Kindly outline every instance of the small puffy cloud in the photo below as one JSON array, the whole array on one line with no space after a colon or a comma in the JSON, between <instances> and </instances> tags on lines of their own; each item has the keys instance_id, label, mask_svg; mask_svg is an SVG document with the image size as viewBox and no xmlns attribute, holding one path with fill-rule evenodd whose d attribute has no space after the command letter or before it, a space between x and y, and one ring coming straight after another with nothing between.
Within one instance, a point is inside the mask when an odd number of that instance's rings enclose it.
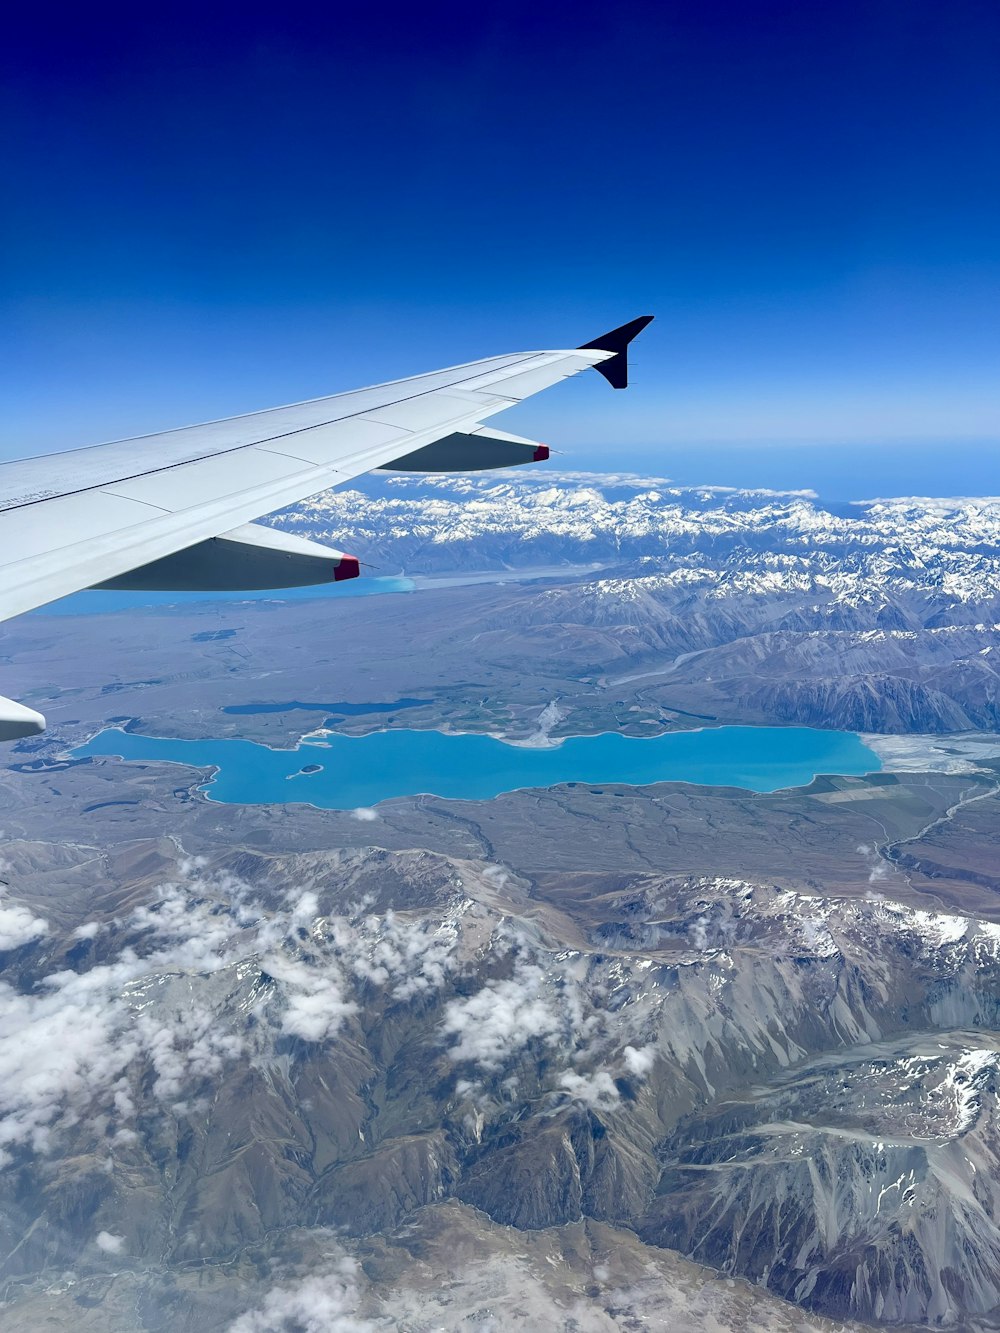
<instances>
[{"instance_id":1,"label":"small puffy cloud","mask_svg":"<svg viewBox=\"0 0 1000 1333\"><path fill-rule=\"evenodd\" d=\"M865 844L859 844L856 851L870 863L869 883L874 884L888 877L890 871L889 867L881 858L877 848L873 845Z\"/></svg>"},{"instance_id":2,"label":"small puffy cloud","mask_svg":"<svg viewBox=\"0 0 1000 1333\"><path fill-rule=\"evenodd\" d=\"M607 1110L620 1100L618 1091L612 1078L606 1071L598 1071L589 1075L582 1075L572 1071L566 1071L559 1077L559 1084L574 1100L583 1102L596 1110Z\"/></svg>"},{"instance_id":3,"label":"small puffy cloud","mask_svg":"<svg viewBox=\"0 0 1000 1333\"><path fill-rule=\"evenodd\" d=\"M95 1243L100 1250L109 1254L117 1255L123 1253L125 1238L103 1230L98 1233L95 1239Z\"/></svg>"},{"instance_id":4,"label":"small puffy cloud","mask_svg":"<svg viewBox=\"0 0 1000 1333\"><path fill-rule=\"evenodd\" d=\"M49 928L46 920L34 916L28 908L18 904L7 905L0 899L0 952L16 949L47 934Z\"/></svg>"},{"instance_id":5,"label":"small puffy cloud","mask_svg":"<svg viewBox=\"0 0 1000 1333\"><path fill-rule=\"evenodd\" d=\"M317 895L311 890L301 894L290 913L290 922L298 927L311 924L308 955L294 959L280 949L263 959L263 968L281 984L287 1004L281 1022L283 1031L309 1041L324 1041L335 1035L345 1018L358 1009L351 992L359 983L389 988L395 997L404 1000L439 990L455 968L458 931L453 922L411 918L406 914L388 910L382 915L367 912L368 901L356 905L350 916L320 917Z\"/></svg>"},{"instance_id":6,"label":"small puffy cloud","mask_svg":"<svg viewBox=\"0 0 1000 1333\"><path fill-rule=\"evenodd\" d=\"M628 1072L635 1078L644 1079L651 1071L655 1061L656 1053L655 1047L651 1045L639 1049L628 1044L622 1052L625 1065Z\"/></svg>"},{"instance_id":7,"label":"small puffy cloud","mask_svg":"<svg viewBox=\"0 0 1000 1333\"><path fill-rule=\"evenodd\" d=\"M304 926L315 920L319 914L319 903L318 894L312 890L307 890L301 894L291 907L290 914L290 921L293 926Z\"/></svg>"},{"instance_id":8,"label":"small puffy cloud","mask_svg":"<svg viewBox=\"0 0 1000 1333\"><path fill-rule=\"evenodd\" d=\"M353 1260L344 1257L327 1273L308 1276L297 1283L278 1287L269 1292L260 1308L242 1315L229 1325L228 1333L353 1333L374 1333L378 1325L357 1313L361 1297L359 1285L360 1268Z\"/></svg>"},{"instance_id":9,"label":"small puffy cloud","mask_svg":"<svg viewBox=\"0 0 1000 1333\"><path fill-rule=\"evenodd\" d=\"M364 919L358 927L343 932L343 956L354 977L380 985L391 985L395 998L406 999L440 989L455 966L455 952L458 934L454 924L429 920L409 920L403 915L389 910L383 917L371 916Z\"/></svg>"},{"instance_id":10,"label":"small puffy cloud","mask_svg":"<svg viewBox=\"0 0 1000 1333\"><path fill-rule=\"evenodd\" d=\"M558 1009L555 996L548 993L544 971L538 965L521 963L510 979L489 983L473 995L452 1000L446 1007L443 1022L444 1032L455 1039L448 1055L455 1062L473 1062L488 1070L498 1070L532 1041L540 1040L550 1044L557 1041L564 1028L563 1016Z\"/></svg>"},{"instance_id":11,"label":"small puffy cloud","mask_svg":"<svg viewBox=\"0 0 1000 1333\"><path fill-rule=\"evenodd\" d=\"M370 822L378 820L380 817L376 809L369 807L360 807L355 809L351 813L351 817L362 822Z\"/></svg>"},{"instance_id":12,"label":"small puffy cloud","mask_svg":"<svg viewBox=\"0 0 1000 1333\"><path fill-rule=\"evenodd\" d=\"M328 965L322 969L305 961L274 954L264 960L265 970L283 985L287 1001L280 1021L283 1032L309 1042L321 1042L335 1035L345 1018L356 1011L357 1006L345 996L344 980L339 970Z\"/></svg>"},{"instance_id":13,"label":"small puffy cloud","mask_svg":"<svg viewBox=\"0 0 1000 1333\"><path fill-rule=\"evenodd\" d=\"M708 917L700 916L689 928L689 936L692 946L702 952L708 948L708 936L707 929L711 923Z\"/></svg>"},{"instance_id":14,"label":"small puffy cloud","mask_svg":"<svg viewBox=\"0 0 1000 1333\"><path fill-rule=\"evenodd\" d=\"M607 1017L594 1009L583 983L586 970L577 956L569 955L555 958L538 949L529 938L496 934L490 947L497 959L514 953L513 975L503 980L491 980L476 994L455 999L446 1006L442 1025L446 1034L456 1039L449 1054L453 1061L473 1061L488 1070L497 1070L516 1057L533 1042L540 1041L549 1046L557 1046L574 1058L589 1048Z\"/></svg>"},{"instance_id":15,"label":"small puffy cloud","mask_svg":"<svg viewBox=\"0 0 1000 1333\"><path fill-rule=\"evenodd\" d=\"M221 1020L218 1008L197 982L192 985L182 987L176 1001L163 1003L155 1009L144 1008L135 1017L136 1028L146 1057L156 1072L154 1092L161 1101L171 1104L183 1098L194 1084L218 1077L227 1063L239 1057L244 1048L243 1032Z\"/></svg>"},{"instance_id":16,"label":"small puffy cloud","mask_svg":"<svg viewBox=\"0 0 1000 1333\"><path fill-rule=\"evenodd\" d=\"M102 928L100 923L96 921L81 924L72 931L73 938L81 940L91 940L95 938Z\"/></svg>"}]
</instances>

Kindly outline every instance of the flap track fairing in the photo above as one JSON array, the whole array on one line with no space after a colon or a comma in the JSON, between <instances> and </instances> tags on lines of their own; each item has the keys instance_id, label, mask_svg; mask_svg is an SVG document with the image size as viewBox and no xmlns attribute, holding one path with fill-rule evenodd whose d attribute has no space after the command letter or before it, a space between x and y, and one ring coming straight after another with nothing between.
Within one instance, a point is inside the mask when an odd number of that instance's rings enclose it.
<instances>
[{"instance_id":1,"label":"flap track fairing","mask_svg":"<svg viewBox=\"0 0 1000 1333\"><path fill-rule=\"evenodd\" d=\"M312 541L265 525L247 524L218 537L210 539L96 585L101 590L186 591L241 591L322 584L357 577L360 571L358 559Z\"/></svg>"},{"instance_id":2,"label":"flap track fairing","mask_svg":"<svg viewBox=\"0 0 1000 1333\"><path fill-rule=\"evenodd\" d=\"M469 432L457 432L424 446L385 465L379 470L392 471L437 472L464 472L495 469L543 461L549 458L549 448L523 437L496 430L482 427Z\"/></svg>"}]
</instances>

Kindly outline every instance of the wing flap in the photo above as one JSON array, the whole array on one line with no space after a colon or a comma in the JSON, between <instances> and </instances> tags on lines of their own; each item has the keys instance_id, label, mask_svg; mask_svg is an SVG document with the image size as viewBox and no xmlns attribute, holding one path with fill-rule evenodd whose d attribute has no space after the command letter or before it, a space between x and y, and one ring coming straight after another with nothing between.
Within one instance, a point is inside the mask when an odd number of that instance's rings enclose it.
<instances>
[{"instance_id":1,"label":"wing flap","mask_svg":"<svg viewBox=\"0 0 1000 1333\"><path fill-rule=\"evenodd\" d=\"M96 585L102 589L197 591L241 591L269 588L285 588L334 582L359 576L359 564L356 558L302 537L262 525L247 524L219 537L212 538Z\"/></svg>"},{"instance_id":2,"label":"wing flap","mask_svg":"<svg viewBox=\"0 0 1000 1333\"><path fill-rule=\"evenodd\" d=\"M526 438L484 428L472 431L453 433L383 465L382 470L390 471L439 473L489 470L544 461L550 456L548 447Z\"/></svg>"},{"instance_id":3,"label":"wing flap","mask_svg":"<svg viewBox=\"0 0 1000 1333\"><path fill-rule=\"evenodd\" d=\"M14 740L38 734L45 730L46 723L43 715L28 707L10 699L0 696L0 741Z\"/></svg>"}]
</instances>

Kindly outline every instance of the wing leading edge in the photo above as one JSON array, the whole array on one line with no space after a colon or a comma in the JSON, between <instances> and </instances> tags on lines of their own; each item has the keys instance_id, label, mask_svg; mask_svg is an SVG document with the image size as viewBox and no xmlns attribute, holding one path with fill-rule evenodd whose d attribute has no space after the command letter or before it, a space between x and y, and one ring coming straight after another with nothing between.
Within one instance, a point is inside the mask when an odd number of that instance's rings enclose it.
<instances>
[{"instance_id":1,"label":"wing leading edge","mask_svg":"<svg viewBox=\"0 0 1000 1333\"><path fill-rule=\"evenodd\" d=\"M176 587L227 587L291 586L353 576L358 571L355 559L312 543L278 542L252 520L375 469L463 471L533 461L548 455L544 446L483 427L482 421L584 369L595 368L617 388L627 384L627 345L653 317L645 315L577 349L509 354L334 396L153 435L0 465L0 621L77 591L95 586ZM0 741L44 730L44 717L20 704L0 698Z\"/></svg>"}]
</instances>

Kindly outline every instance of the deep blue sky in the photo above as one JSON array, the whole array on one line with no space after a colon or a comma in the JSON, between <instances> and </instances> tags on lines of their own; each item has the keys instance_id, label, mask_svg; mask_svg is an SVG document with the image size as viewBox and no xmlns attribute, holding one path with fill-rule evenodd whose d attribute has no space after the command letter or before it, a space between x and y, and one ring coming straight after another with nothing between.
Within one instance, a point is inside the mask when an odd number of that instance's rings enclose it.
<instances>
[{"instance_id":1,"label":"deep blue sky","mask_svg":"<svg viewBox=\"0 0 1000 1333\"><path fill-rule=\"evenodd\" d=\"M289 401L503 351L576 344L639 312L659 317L637 346L633 390L617 396L591 375L518 410L500 422L571 451L573 465L657 466L689 480L746 481L759 457L762 483L778 469L791 485L839 466L862 491L857 459L881 459L902 490L921 489L904 457L953 460L938 489L1000 489L1000 176L1000 10L992 1L839 3L418 6L243 7L190 18L171 6L154 16L81 7L77 18L46 8L4 30L0 106L3 128L2 295L3 412L0 457L64 447Z\"/></svg>"}]
</instances>

